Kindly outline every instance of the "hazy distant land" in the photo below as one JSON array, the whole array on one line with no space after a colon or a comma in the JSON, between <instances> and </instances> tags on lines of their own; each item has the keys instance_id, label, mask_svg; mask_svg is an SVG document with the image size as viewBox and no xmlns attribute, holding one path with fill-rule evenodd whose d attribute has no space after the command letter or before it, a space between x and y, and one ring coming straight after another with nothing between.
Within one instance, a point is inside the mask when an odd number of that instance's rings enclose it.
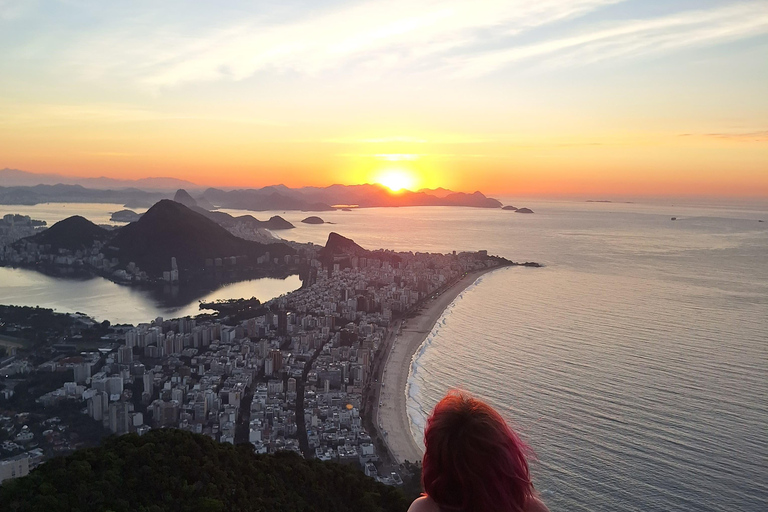
<instances>
[{"instance_id":1,"label":"hazy distant land","mask_svg":"<svg viewBox=\"0 0 768 512\"><path fill-rule=\"evenodd\" d=\"M311 187L291 188L284 185L277 185L254 189L234 189L204 188L194 184L170 178L149 178L132 181L103 178L93 179L66 179L57 175L41 175L3 168L0 172L0 204L12 204L31 205L48 202L80 203L89 202L116 203L129 208L148 207L160 200L174 198L176 189L183 188L186 195L204 209L224 208L257 211L282 210L329 211L345 207L451 206L489 208L502 208L502 203L477 191L472 193L456 192L442 188L434 189L422 189L416 192L405 190L395 193L381 184L333 185L325 187Z\"/></svg>"}]
</instances>

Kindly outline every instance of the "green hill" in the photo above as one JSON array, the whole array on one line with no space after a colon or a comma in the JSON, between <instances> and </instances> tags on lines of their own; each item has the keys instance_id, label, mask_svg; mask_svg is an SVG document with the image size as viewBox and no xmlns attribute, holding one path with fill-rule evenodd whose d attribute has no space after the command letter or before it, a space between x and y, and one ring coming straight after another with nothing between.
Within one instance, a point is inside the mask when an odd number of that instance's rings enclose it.
<instances>
[{"instance_id":1,"label":"green hill","mask_svg":"<svg viewBox=\"0 0 768 512\"><path fill-rule=\"evenodd\" d=\"M305 460L295 454L255 455L248 445L233 446L216 442L207 437L177 430L153 430L142 437L134 434L108 438L102 446L78 451L69 456L50 460L25 477L5 482L0 488L0 510L12 512L31 511L108 511L121 512L138 511L155 512L272 511L276 512L325 511L333 512L358 511L404 512L409 503L399 489L383 485L366 476L356 468L338 464Z\"/></svg>"}]
</instances>

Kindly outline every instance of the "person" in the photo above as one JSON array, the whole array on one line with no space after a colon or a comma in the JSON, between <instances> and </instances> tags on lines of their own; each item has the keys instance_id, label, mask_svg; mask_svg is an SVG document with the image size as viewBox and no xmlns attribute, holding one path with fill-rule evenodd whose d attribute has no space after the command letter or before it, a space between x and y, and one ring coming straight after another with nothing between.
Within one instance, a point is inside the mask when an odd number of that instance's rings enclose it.
<instances>
[{"instance_id":1,"label":"person","mask_svg":"<svg viewBox=\"0 0 768 512\"><path fill-rule=\"evenodd\" d=\"M413 502L407 512L549 512L534 490L529 471L527 458L532 454L531 450L507 424L497 411L485 403L462 391L450 391L435 407L427 422L424 434L425 448L422 465L422 485L425 493Z\"/></svg>"}]
</instances>

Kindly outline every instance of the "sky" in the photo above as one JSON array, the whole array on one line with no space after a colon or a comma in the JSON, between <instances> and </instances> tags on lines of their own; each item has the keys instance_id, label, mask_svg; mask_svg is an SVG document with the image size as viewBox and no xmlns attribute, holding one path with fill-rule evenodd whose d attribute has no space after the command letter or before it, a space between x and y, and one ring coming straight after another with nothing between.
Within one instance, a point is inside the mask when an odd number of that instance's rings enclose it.
<instances>
[{"instance_id":1,"label":"sky","mask_svg":"<svg viewBox=\"0 0 768 512\"><path fill-rule=\"evenodd\" d=\"M381 1L309 0L198 2L136 0L132 2L0 0L0 166L33 172L124 178L175 176L208 186L255 187L281 183L293 186L382 182L397 188L441 187L498 194L573 195L691 195L768 196L768 1L656 0L393 0Z\"/></svg>"}]
</instances>

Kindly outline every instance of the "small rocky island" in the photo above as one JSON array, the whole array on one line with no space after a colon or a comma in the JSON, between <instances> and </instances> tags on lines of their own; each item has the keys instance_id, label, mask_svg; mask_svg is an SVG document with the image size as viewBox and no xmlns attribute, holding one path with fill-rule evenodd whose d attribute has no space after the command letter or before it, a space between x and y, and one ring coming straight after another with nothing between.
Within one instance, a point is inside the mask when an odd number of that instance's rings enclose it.
<instances>
[{"instance_id":1,"label":"small rocky island","mask_svg":"<svg viewBox=\"0 0 768 512\"><path fill-rule=\"evenodd\" d=\"M508 205L501 208L504 210L513 211L517 211L518 209L517 207L510 205Z\"/></svg>"},{"instance_id":2,"label":"small rocky island","mask_svg":"<svg viewBox=\"0 0 768 512\"><path fill-rule=\"evenodd\" d=\"M110 220L114 222L135 222L142 216L131 209L125 209L112 213Z\"/></svg>"},{"instance_id":3,"label":"small rocky island","mask_svg":"<svg viewBox=\"0 0 768 512\"><path fill-rule=\"evenodd\" d=\"M534 211L528 208L520 208L514 211L517 213L530 214L532 214L534 213Z\"/></svg>"},{"instance_id":4,"label":"small rocky island","mask_svg":"<svg viewBox=\"0 0 768 512\"><path fill-rule=\"evenodd\" d=\"M311 224L324 224L325 222L323 219L317 216L309 216L301 221L302 223Z\"/></svg>"}]
</instances>

